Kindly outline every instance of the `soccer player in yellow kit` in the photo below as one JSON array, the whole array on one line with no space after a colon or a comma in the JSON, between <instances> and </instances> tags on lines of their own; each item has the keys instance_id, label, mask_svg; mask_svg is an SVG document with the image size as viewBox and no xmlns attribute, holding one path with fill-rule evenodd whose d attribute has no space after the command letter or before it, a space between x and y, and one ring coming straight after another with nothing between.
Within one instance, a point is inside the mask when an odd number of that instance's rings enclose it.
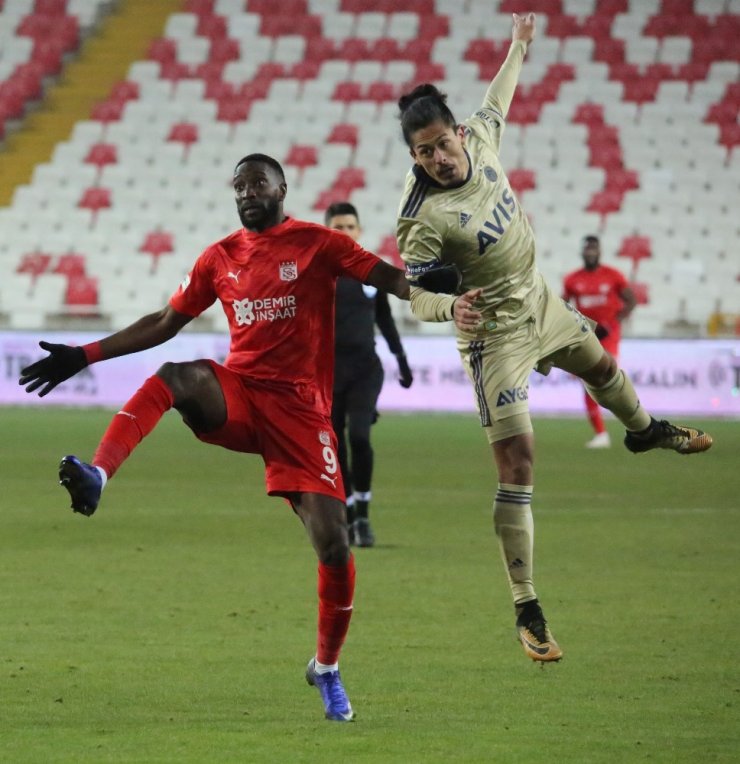
<instances>
[{"instance_id":1,"label":"soccer player in yellow kit","mask_svg":"<svg viewBox=\"0 0 740 764\"><path fill-rule=\"evenodd\" d=\"M686 454L708 450L712 437L698 430L653 419L642 407L629 379L601 346L586 318L552 292L535 266L535 239L527 218L509 184L498 156L504 125L527 49L535 34L535 14L513 15L512 43L505 61L487 91L482 105L464 124L458 124L445 102L445 96L430 84L421 85L399 99L401 127L414 164L408 174L397 221L398 244L411 284L411 308L418 318L429 321L454 321L460 358L473 384L480 421L492 446L499 481L494 503L493 520L515 605L517 632L526 654L535 661L558 661L563 653L548 629L533 583L533 526L532 511L534 437L528 409L528 379L533 367L545 375L554 365L581 378L596 402L613 412L626 428L625 446L634 453L662 447Z\"/></svg>"}]
</instances>

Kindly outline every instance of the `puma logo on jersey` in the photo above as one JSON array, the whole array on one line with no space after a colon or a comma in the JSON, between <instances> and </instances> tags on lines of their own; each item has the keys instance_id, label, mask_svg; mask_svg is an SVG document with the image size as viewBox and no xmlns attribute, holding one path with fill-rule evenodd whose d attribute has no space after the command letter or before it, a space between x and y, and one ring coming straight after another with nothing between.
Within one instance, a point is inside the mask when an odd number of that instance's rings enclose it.
<instances>
[{"instance_id":1,"label":"puma logo on jersey","mask_svg":"<svg viewBox=\"0 0 740 764\"><path fill-rule=\"evenodd\" d=\"M236 283L238 283L239 276L241 272L240 268L236 273L229 271L227 275L229 278L233 278Z\"/></svg>"}]
</instances>

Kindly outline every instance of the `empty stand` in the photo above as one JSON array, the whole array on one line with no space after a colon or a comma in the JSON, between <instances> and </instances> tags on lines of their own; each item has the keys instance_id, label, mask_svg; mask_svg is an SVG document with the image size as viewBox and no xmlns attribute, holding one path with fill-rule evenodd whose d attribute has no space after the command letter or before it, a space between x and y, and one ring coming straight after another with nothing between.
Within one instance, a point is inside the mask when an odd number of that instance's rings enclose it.
<instances>
[{"instance_id":1,"label":"empty stand","mask_svg":"<svg viewBox=\"0 0 740 764\"><path fill-rule=\"evenodd\" d=\"M264 150L284 163L289 190L285 209L297 216L320 221L329 203L345 198L358 204L368 245L391 262L400 263L393 233L405 173L411 162L396 121L398 95L421 80L439 83L459 120L474 112L509 49L510 15L519 5L507 0L399 0L369 3L362 0L187 0L128 74L35 172L31 184L18 188L2 220L15 230L0 246L2 271L17 288L0 290L0 311L13 312L15 322L40 321L29 309L15 313L20 293L33 304L80 315L107 314L118 327L138 308L160 306L204 245L238 226L229 183L235 161L247 153ZM629 327L633 333L655 334L680 311L694 319L703 311L738 310L737 223L732 199L740 192L738 10L730 1L534 0L529 6L538 13L539 35L527 57L500 150L509 180L536 228L542 270L557 289L562 275L576 266L580 238L587 233L601 234L606 257L632 278L642 303ZM93 20L96 4L66 0L4 0L0 14L0 126L21 116L49 73L53 74ZM412 320L405 306L399 309L407 331ZM42 210L45 231L33 231ZM450 327L421 326L422 331L448 331Z\"/></svg>"}]
</instances>

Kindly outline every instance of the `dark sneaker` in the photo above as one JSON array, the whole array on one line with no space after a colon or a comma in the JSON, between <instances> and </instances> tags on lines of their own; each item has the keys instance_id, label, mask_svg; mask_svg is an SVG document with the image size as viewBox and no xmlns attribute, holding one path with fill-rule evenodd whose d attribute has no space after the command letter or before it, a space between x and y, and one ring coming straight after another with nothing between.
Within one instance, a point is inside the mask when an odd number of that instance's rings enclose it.
<instances>
[{"instance_id":1,"label":"dark sneaker","mask_svg":"<svg viewBox=\"0 0 740 764\"><path fill-rule=\"evenodd\" d=\"M313 657L308 664L305 676L309 685L314 686L318 689L325 707L325 717L329 720L344 722L353 721L354 713L342 683L339 670L322 674L317 673L315 669L315 661Z\"/></svg>"},{"instance_id":2,"label":"dark sneaker","mask_svg":"<svg viewBox=\"0 0 740 764\"><path fill-rule=\"evenodd\" d=\"M517 634L527 656L533 660L542 662L559 661L562 657L562 651L550 632L540 606L536 599L516 606L517 619L516 624Z\"/></svg>"},{"instance_id":3,"label":"dark sneaker","mask_svg":"<svg viewBox=\"0 0 740 764\"><path fill-rule=\"evenodd\" d=\"M59 481L68 491L72 500L71 508L76 512L89 516L94 513L98 505L102 490L102 479L99 471L90 465L82 462L77 457L69 455L63 458L60 463L59 470Z\"/></svg>"},{"instance_id":4,"label":"dark sneaker","mask_svg":"<svg viewBox=\"0 0 740 764\"><path fill-rule=\"evenodd\" d=\"M689 454L707 451L712 445L713 441L710 435L694 428L673 425L665 420L653 420L648 435L644 437L640 437L634 433L627 431L624 441L626 448L635 454L658 448L673 450L682 454Z\"/></svg>"},{"instance_id":5,"label":"dark sneaker","mask_svg":"<svg viewBox=\"0 0 740 764\"><path fill-rule=\"evenodd\" d=\"M357 518L353 524L354 538L354 544L359 547L372 547L375 543L375 537L369 522L368 518Z\"/></svg>"}]
</instances>

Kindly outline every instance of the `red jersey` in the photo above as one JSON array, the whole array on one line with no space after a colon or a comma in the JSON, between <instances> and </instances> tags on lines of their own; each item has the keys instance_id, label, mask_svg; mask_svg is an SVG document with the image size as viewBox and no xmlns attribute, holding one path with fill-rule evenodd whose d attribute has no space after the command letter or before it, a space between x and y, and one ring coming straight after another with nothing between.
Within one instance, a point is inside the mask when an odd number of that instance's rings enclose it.
<instances>
[{"instance_id":1,"label":"red jersey","mask_svg":"<svg viewBox=\"0 0 740 764\"><path fill-rule=\"evenodd\" d=\"M306 392L314 397L319 410L330 412L334 362L334 314L336 277L346 275L363 282L380 260L343 233L312 223L286 218L282 223L259 233L241 229L210 246L200 255L191 271L168 302L179 313L196 317L219 299L228 320L231 340L229 353L223 365L253 378L309 388Z\"/></svg>"},{"instance_id":2,"label":"red jersey","mask_svg":"<svg viewBox=\"0 0 740 764\"><path fill-rule=\"evenodd\" d=\"M620 295L629 284L621 272L608 266L600 265L595 269L590 271L584 268L568 274L564 280L564 299L574 302L576 308L584 315L605 327L614 341L618 341L620 336L620 323L616 316L624 305Z\"/></svg>"}]
</instances>

